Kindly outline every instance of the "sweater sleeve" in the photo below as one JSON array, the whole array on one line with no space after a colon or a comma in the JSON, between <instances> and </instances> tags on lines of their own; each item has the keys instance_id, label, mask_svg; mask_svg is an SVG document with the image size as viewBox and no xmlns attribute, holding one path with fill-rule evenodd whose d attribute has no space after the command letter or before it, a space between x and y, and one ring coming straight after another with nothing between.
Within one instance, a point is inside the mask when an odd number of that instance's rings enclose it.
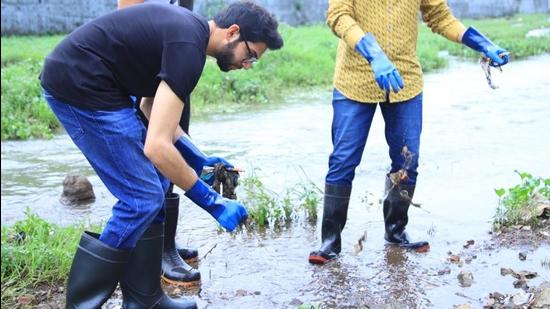
<instances>
[{"instance_id":1,"label":"sweater sleeve","mask_svg":"<svg viewBox=\"0 0 550 309\"><path fill-rule=\"evenodd\" d=\"M444 36L449 40L460 43L460 37L466 28L459 20L454 17L448 5L446 0L422 0L420 8L423 19L432 30L434 32Z\"/></svg>"},{"instance_id":2,"label":"sweater sleeve","mask_svg":"<svg viewBox=\"0 0 550 309\"><path fill-rule=\"evenodd\" d=\"M355 19L353 7L353 0L330 0L326 19L327 24L334 34L345 41L348 46L354 48L361 38L364 36L364 32Z\"/></svg>"}]
</instances>

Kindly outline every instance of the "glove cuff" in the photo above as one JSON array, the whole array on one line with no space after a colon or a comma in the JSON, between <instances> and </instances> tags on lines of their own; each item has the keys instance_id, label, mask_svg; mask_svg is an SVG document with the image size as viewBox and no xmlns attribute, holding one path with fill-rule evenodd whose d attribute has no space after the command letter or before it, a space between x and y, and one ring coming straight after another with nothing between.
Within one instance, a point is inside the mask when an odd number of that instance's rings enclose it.
<instances>
[{"instance_id":1,"label":"glove cuff","mask_svg":"<svg viewBox=\"0 0 550 309\"><path fill-rule=\"evenodd\" d=\"M205 162L207 158L205 154L200 151L193 143L190 138L185 135L181 135L178 139L174 144L174 145L188 164L190 166L194 169L198 176L200 176Z\"/></svg>"},{"instance_id":2,"label":"glove cuff","mask_svg":"<svg viewBox=\"0 0 550 309\"><path fill-rule=\"evenodd\" d=\"M215 202L219 195L201 179L199 178L191 188L185 192L185 196L212 215L216 219L222 214L223 210L222 206L215 203Z\"/></svg>"},{"instance_id":3,"label":"glove cuff","mask_svg":"<svg viewBox=\"0 0 550 309\"><path fill-rule=\"evenodd\" d=\"M385 55L385 54L377 42L373 34L369 32L358 42L355 48L361 55L366 58L370 64L373 60L373 59L379 56Z\"/></svg>"},{"instance_id":4,"label":"glove cuff","mask_svg":"<svg viewBox=\"0 0 550 309\"><path fill-rule=\"evenodd\" d=\"M487 47L495 44L492 42L475 28L470 25L463 35L462 39L462 43L467 46L479 52L487 53Z\"/></svg>"}]
</instances>

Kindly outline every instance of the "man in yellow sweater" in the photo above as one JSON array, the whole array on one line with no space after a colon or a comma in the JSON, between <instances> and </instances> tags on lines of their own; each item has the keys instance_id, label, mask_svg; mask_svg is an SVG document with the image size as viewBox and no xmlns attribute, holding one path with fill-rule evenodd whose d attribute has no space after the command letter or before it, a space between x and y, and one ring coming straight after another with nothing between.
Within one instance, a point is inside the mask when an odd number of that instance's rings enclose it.
<instances>
[{"instance_id":1,"label":"man in yellow sweater","mask_svg":"<svg viewBox=\"0 0 550 309\"><path fill-rule=\"evenodd\" d=\"M322 244L319 250L310 253L309 262L316 264L323 264L336 258L341 250L341 232L347 220L347 212L355 169L360 162L376 107L380 106L385 123L385 134L392 163L386 178L386 194L383 205L385 228L385 238L388 243L410 248L429 248L428 242L411 242L404 230L408 222L407 213L416 185L420 136L422 125L422 70L416 54L416 47L418 32L418 12L432 30L452 41L463 44L481 53L489 59L492 66L505 65L508 61L508 52L497 46L474 28L467 28L453 16L445 0L409 0L405 1L385 0L330 0L327 15L327 23L336 36L340 38L337 54L334 78L332 135L333 151L329 158L329 170L326 177L323 220L322 225Z\"/></svg>"}]
</instances>

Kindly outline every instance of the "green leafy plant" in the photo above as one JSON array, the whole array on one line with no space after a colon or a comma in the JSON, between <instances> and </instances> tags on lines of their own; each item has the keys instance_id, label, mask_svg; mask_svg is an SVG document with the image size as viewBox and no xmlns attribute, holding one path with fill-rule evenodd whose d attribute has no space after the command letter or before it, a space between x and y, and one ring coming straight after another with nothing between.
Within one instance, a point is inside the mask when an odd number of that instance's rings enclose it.
<instances>
[{"instance_id":1,"label":"green leafy plant","mask_svg":"<svg viewBox=\"0 0 550 309\"><path fill-rule=\"evenodd\" d=\"M252 175L246 178L241 181L241 190L244 196L241 200L249 212L248 227L255 228L255 227L264 228L266 227L277 228L297 220L304 220L313 223L317 221L317 207L321 199L321 191L310 181L298 183L286 190L284 194L278 194L266 188L253 171Z\"/></svg>"},{"instance_id":2,"label":"green leafy plant","mask_svg":"<svg viewBox=\"0 0 550 309\"><path fill-rule=\"evenodd\" d=\"M494 220L494 224L496 228L504 226L519 225L527 225L533 227L540 227L542 222L539 215L541 203L548 203L550 199L550 179L544 179L539 177L535 177L528 173L515 171L520 177L521 183L508 189L500 188L494 190L499 198L499 203Z\"/></svg>"}]
</instances>

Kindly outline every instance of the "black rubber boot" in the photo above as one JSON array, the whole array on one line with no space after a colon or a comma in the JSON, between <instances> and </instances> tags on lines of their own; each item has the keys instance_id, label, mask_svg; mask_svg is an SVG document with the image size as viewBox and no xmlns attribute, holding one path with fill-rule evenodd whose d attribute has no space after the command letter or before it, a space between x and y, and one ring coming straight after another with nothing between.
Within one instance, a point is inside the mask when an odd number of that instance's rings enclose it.
<instances>
[{"instance_id":1,"label":"black rubber boot","mask_svg":"<svg viewBox=\"0 0 550 309\"><path fill-rule=\"evenodd\" d=\"M128 264L121 278L120 283L123 296L123 301L122 308L126 309L143 308L156 308L160 309L169 308L197 308L195 300L183 298L173 299L167 296L162 289L160 284L161 262L161 257L163 248L164 228L164 224L154 224L147 229L129 258Z\"/></svg>"},{"instance_id":2,"label":"black rubber boot","mask_svg":"<svg viewBox=\"0 0 550 309\"><path fill-rule=\"evenodd\" d=\"M390 178L386 176L385 188L386 196L383 203L383 208L385 227L385 240L392 244L396 244L404 248L413 249L420 251L427 251L429 248L429 244L427 241L411 242L409 239L405 229L408 222L408 210L415 191L415 185L404 185L402 184L394 185Z\"/></svg>"},{"instance_id":3,"label":"black rubber boot","mask_svg":"<svg viewBox=\"0 0 550 309\"><path fill-rule=\"evenodd\" d=\"M99 241L99 234L88 232L84 232L81 237L80 242L74 257L68 278L66 298L66 308L100 308L104 302L108 300L118 284L121 275L128 261L130 255L130 251L114 249Z\"/></svg>"},{"instance_id":4,"label":"black rubber boot","mask_svg":"<svg viewBox=\"0 0 550 309\"><path fill-rule=\"evenodd\" d=\"M338 255L341 251L341 232L345 225L347 218L347 213L351 191L351 186L343 185L335 185L326 183L325 187L323 219L322 222L322 244L319 250L311 252L309 256L309 262L313 264L324 264L338 257Z\"/></svg>"},{"instance_id":5,"label":"black rubber boot","mask_svg":"<svg viewBox=\"0 0 550 309\"><path fill-rule=\"evenodd\" d=\"M193 248L179 247L176 242L176 244L177 252L184 261L189 264L194 264L198 263L198 250Z\"/></svg>"},{"instance_id":6,"label":"black rubber boot","mask_svg":"<svg viewBox=\"0 0 550 309\"><path fill-rule=\"evenodd\" d=\"M189 265L182 259L176 247L175 238L179 213L179 195L175 193L168 193L165 199L165 211L166 215L164 233L164 247L162 255L162 277L167 283L183 286L192 286L200 283L200 272Z\"/></svg>"}]
</instances>

